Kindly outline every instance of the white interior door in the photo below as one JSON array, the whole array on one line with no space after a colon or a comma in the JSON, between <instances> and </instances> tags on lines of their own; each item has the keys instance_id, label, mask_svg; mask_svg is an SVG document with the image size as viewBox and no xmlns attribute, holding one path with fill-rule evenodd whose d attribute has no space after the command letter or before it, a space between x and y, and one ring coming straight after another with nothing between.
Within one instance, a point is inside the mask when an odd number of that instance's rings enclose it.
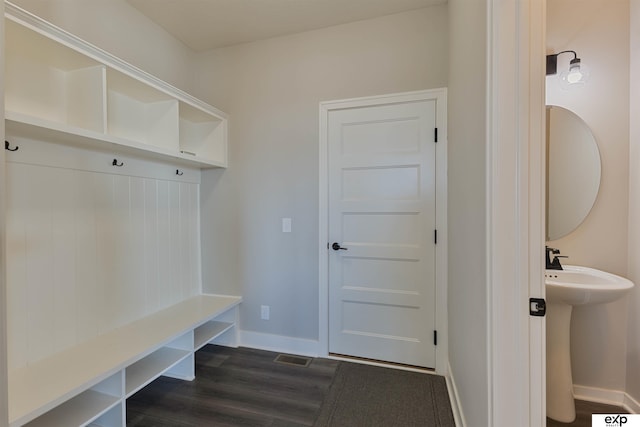
<instances>
[{"instance_id":1,"label":"white interior door","mask_svg":"<svg viewBox=\"0 0 640 427\"><path fill-rule=\"evenodd\" d=\"M424 367L435 367L436 293L436 116L437 110L436 99L423 100L334 110L329 111L327 125L328 152L329 248L329 353L339 354Z\"/></svg>"}]
</instances>

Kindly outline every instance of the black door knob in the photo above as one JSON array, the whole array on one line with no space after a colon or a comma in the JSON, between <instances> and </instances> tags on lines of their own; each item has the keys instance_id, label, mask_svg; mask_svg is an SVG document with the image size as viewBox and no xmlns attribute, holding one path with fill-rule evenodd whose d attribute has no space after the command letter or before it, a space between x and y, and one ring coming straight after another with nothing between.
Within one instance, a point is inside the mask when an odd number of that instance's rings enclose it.
<instances>
[{"instance_id":1,"label":"black door knob","mask_svg":"<svg viewBox=\"0 0 640 427\"><path fill-rule=\"evenodd\" d=\"M332 249L336 251L339 250L348 250L347 248L341 247L339 243L335 242L332 245Z\"/></svg>"}]
</instances>

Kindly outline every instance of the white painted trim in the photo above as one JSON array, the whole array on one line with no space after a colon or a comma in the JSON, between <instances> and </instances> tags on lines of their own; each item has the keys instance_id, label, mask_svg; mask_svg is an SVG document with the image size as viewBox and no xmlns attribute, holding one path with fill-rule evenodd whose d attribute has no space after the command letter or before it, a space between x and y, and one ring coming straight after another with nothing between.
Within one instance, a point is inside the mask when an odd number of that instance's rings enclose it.
<instances>
[{"instance_id":1,"label":"white painted trim","mask_svg":"<svg viewBox=\"0 0 640 427\"><path fill-rule=\"evenodd\" d=\"M327 111L351 108L357 108L371 106L384 105L420 101L437 98L441 95L446 95L446 88L431 89L398 93L351 98L339 100L324 101L320 103L321 109L324 107Z\"/></svg>"},{"instance_id":2,"label":"white painted trim","mask_svg":"<svg viewBox=\"0 0 640 427\"><path fill-rule=\"evenodd\" d=\"M620 406L625 402L625 391L607 389L573 384L574 399Z\"/></svg>"},{"instance_id":3,"label":"white painted trim","mask_svg":"<svg viewBox=\"0 0 640 427\"><path fill-rule=\"evenodd\" d=\"M327 249L328 237L328 135L327 128L329 111L334 110L379 105L412 102L435 99L437 103L436 118L436 126L438 130L438 144L436 152L438 167L436 171L436 226L439 238L436 247L436 319L435 324L438 331L438 344L436 348L436 373L444 375L448 372L447 280L447 134L447 88L434 89L322 102L320 103L319 134L319 345L320 355L327 357L329 353L329 314L328 300L329 296L328 255Z\"/></svg>"},{"instance_id":4,"label":"white painted trim","mask_svg":"<svg viewBox=\"0 0 640 427\"><path fill-rule=\"evenodd\" d=\"M640 403L631 396L629 394L625 393L623 404L623 407L629 411L631 413L636 414L640 413Z\"/></svg>"},{"instance_id":5,"label":"white painted trim","mask_svg":"<svg viewBox=\"0 0 640 427\"><path fill-rule=\"evenodd\" d=\"M0 157L0 420L4 420L0 424L6 423L9 418L8 411L8 376L7 337L6 270L6 232L5 219L6 209L5 205L6 195L5 177L6 173L5 150L1 150ZM4 99L4 19L0 24L0 99ZM4 102L0 106L0 114L3 119L0 125L0 134L5 135ZM4 4L0 2L0 14L3 14Z\"/></svg>"},{"instance_id":6,"label":"white painted trim","mask_svg":"<svg viewBox=\"0 0 640 427\"><path fill-rule=\"evenodd\" d=\"M521 57L521 65L528 73L526 83L528 99L528 121L527 136L528 157L523 165L528 171L527 187L528 200L527 219L528 235L527 270L528 297L546 298L544 279L545 260L543 254L546 235L546 143L546 98L545 85L546 65L546 1L531 1L524 17L528 24L529 33L527 38L528 46L527 57ZM529 317L529 339L528 343L529 363L529 426L546 426L546 318Z\"/></svg>"},{"instance_id":7,"label":"white painted trim","mask_svg":"<svg viewBox=\"0 0 640 427\"><path fill-rule=\"evenodd\" d=\"M435 324L439 338L442 334L443 340L439 339L436 348L436 373L446 376L449 371L448 346L448 226L447 214L448 198L448 158L447 89L443 88L436 107L436 125L438 129L438 148L436 152L436 227L438 231L438 242L436 246L436 259L435 263L436 273L436 282L435 297L436 315Z\"/></svg>"},{"instance_id":8,"label":"white painted trim","mask_svg":"<svg viewBox=\"0 0 640 427\"><path fill-rule=\"evenodd\" d=\"M632 397L624 391L578 385L574 384L573 386L574 396L577 399L586 401L606 404L611 405L620 406L631 413L640 413L640 404Z\"/></svg>"},{"instance_id":9,"label":"white painted trim","mask_svg":"<svg viewBox=\"0 0 640 427\"><path fill-rule=\"evenodd\" d=\"M460 399L458 391L453 374L449 365L448 369L448 373L445 377L451 406L453 414L455 425L458 427L466 427L467 425L466 419L465 419L462 407L460 403Z\"/></svg>"},{"instance_id":10,"label":"white painted trim","mask_svg":"<svg viewBox=\"0 0 640 427\"><path fill-rule=\"evenodd\" d=\"M239 330L239 346L264 350L282 353L314 357L322 357L327 355L322 355L320 351L319 341L279 335L263 333L245 330Z\"/></svg>"},{"instance_id":11,"label":"white painted trim","mask_svg":"<svg viewBox=\"0 0 640 427\"><path fill-rule=\"evenodd\" d=\"M543 318L534 318L528 315L528 297L544 295L543 266L544 224L543 149L544 125L544 3L533 0L492 0L488 2L487 103L487 268L488 376L489 426L526 425L540 427L545 426L545 324Z\"/></svg>"},{"instance_id":12,"label":"white painted trim","mask_svg":"<svg viewBox=\"0 0 640 427\"><path fill-rule=\"evenodd\" d=\"M328 167L328 114L331 109L331 105L324 103L320 103L319 132L319 237L318 241L319 257L319 349L321 356L328 357L329 353L329 330L328 326L329 320L329 306L328 302L329 296L329 262L328 245L329 241L328 228L329 215L328 190L329 186Z\"/></svg>"}]
</instances>

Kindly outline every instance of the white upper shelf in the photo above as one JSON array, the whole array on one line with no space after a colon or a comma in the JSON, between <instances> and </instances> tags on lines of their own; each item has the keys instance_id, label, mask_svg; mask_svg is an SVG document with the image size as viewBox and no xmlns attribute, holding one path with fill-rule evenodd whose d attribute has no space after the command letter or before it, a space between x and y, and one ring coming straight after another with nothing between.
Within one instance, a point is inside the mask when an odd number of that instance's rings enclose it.
<instances>
[{"instance_id":1,"label":"white upper shelf","mask_svg":"<svg viewBox=\"0 0 640 427\"><path fill-rule=\"evenodd\" d=\"M67 32L11 3L5 2L5 102L7 134L50 139L60 142L69 141L79 145L84 142L89 146L103 142L115 148L154 158L162 157L170 161L205 168L227 166L227 114L211 106Z\"/></svg>"}]
</instances>

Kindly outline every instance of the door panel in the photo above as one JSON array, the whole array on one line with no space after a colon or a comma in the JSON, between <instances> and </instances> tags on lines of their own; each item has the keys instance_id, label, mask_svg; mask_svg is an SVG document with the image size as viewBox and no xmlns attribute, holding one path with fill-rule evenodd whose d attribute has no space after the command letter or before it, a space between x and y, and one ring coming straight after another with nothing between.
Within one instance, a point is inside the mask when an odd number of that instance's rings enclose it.
<instances>
[{"instance_id":1,"label":"door panel","mask_svg":"<svg viewBox=\"0 0 640 427\"><path fill-rule=\"evenodd\" d=\"M420 146L419 125L414 118L410 118L396 117L387 119L379 116L377 117L372 117L372 121L358 122L346 125L343 129L343 133L344 137L342 145L342 153L346 156L352 155L359 156L364 152L368 154L410 152L418 152ZM367 107L371 112L371 108L379 108L377 107Z\"/></svg>"},{"instance_id":2,"label":"door panel","mask_svg":"<svg viewBox=\"0 0 640 427\"><path fill-rule=\"evenodd\" d=\"M421 101L330 111L328 116L329 168L329 235L332 242L337 242L347 250L330 250L329 261L329 352L425 367L435 367L435 348L432 337L435 326L435 247L433 239L436 220L435 179L436 175L434 130L436 109L435 100Z\"/></svg>"},{"instance_id":3,"label":"door panel","mask_svg":"<svg viewBox=\"0 0 640 427\"><path fill-rule=\"evenodd\" d=\"M364 168L344 170L342 187L343 195L343 200L374 200L378 201L383 200L393 200L414 199L419 196L419 168L415 166L403 167L405 168L393 167Z\"/></svg>"}]
</instances>

